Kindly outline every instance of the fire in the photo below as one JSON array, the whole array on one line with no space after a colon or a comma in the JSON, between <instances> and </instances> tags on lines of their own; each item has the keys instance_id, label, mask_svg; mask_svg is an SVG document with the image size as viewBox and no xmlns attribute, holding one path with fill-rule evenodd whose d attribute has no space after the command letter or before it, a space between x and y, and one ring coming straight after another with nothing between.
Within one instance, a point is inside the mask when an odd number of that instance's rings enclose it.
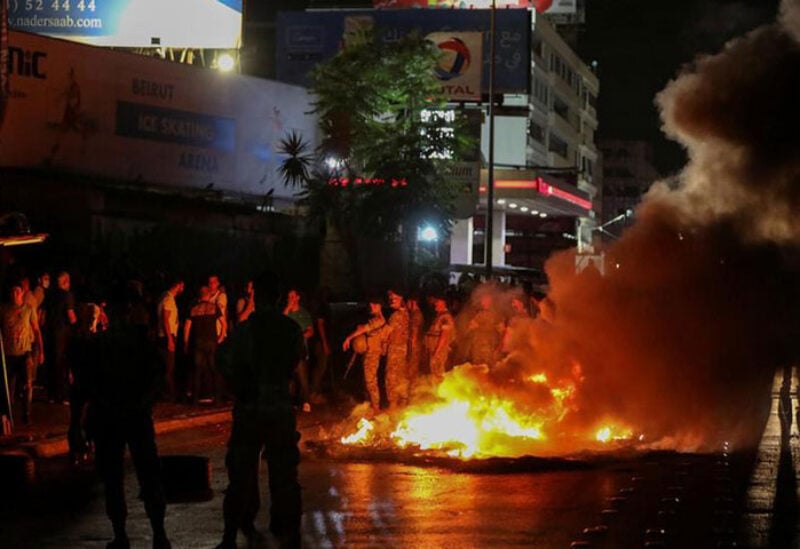
<instances>
[{"instance_id":1,"label":"fire","mask_svg":"<svg viewBox=\"0 0 800 549\"><path fill-rule=\"evenodd\" d=\"M515 409L513 403L497 399L482 399L477 402L458 400L441 404L427 413L422 413L412 410L408 411L390 437L401 447L416 446L423 450L442 450L454 457L468 458L490 455L504 455L508 453L501 438L519 439L529 441L538 441L544 439L541 422L525 417Z\"/></svg>"},{"instance_id":2,"label":"fire","mask_svg":"<svg viewBox=\"0 0 800 549\"><path fill-rule=\"evenodd\" d=\"M356 444L365 442L373 431L374 429L374 424L365 418L361 418L358 423L356 432L350 435L341 438L341 443L346 444Z\"/></svg>"},{"instance_id":3,"label":"fire","mask_svg":"<svg viewBox=\"0 0 800 549\"><path fill-rule=\"evenodd\" d=\"M579 410L577 402L578 389L584 380L581 370L574 368L569 377L551 383L552 374L539 373L525 377L522 384L507 380L499 381L493 377L488 367L464 364L447 373L442 381L414 404L394 413L382 414L370 420L362 417L357 423L355 432L340 439L342 444L403 449L438 453L461 459L496 457L518 457L526 455L547 455L567 449L575 450L633 439L633 430L615 419L606 419L590 432L574 423L570 415Z\"/></svg>"},{"instance_id":4,"label":"fire","mask_svg":"<svg viewBox=\"0 0 800 549\"><path fill-rule=\"evenodd\" d=\"M563 437L560 422L575 408L574 399L577 387L572 379L564 379L550 386L548 375L543 373L527 377L524 384L495 380L486 366L464 364L447 373L444 379L410 406L397 412L377 416L372 421L362 418L358 421L355 432L340 439L343 444L355 444L435 452L463 459L490 457L518 457L523 455L548 453L552 437Z\"/></svg>"},{"instance_id":5,"label":"fire","mask_svg":"<svg viewBox=\"0 0 800 549\"><path fill-rule=\"evenodd\" d=\"M544 373L537 373L537 374L530 376L528 379L530 382L540 384L547 384L548 380L547 375Z\"/></svg>"},{"instance_id":6,"label":"fire","mask_svg":"<svg viewBox=\"0 0 800 549\"><path fill-rule=\"evenodd\" d=\"M628 440L632 438L633 434L632 430L628 428L622 428L611 425L604 425L597 430L595 437L597 441L605 444L613 441Z\"/></svg>"}]
</instances>

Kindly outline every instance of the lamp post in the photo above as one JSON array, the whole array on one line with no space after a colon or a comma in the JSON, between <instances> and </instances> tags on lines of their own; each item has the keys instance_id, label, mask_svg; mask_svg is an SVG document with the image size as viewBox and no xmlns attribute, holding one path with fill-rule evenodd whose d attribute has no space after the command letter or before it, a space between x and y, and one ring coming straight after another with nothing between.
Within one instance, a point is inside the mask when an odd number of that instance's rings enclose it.
<instances>
[{"instance_id":1,"label":"lamp post","mask_svg":"<svg viewBox=\"0 0 800 549\"><path fill-rule=\"evenodd\" d=\"M494 98L495 64L495 28L496 0L492 0L490 15L490 54L489 77L489 143L488 166L487 197L487 208L484 240L485 264L487 280L492 276L493 248L493 225L494 183Z\"/></svg>"}]
</instances>

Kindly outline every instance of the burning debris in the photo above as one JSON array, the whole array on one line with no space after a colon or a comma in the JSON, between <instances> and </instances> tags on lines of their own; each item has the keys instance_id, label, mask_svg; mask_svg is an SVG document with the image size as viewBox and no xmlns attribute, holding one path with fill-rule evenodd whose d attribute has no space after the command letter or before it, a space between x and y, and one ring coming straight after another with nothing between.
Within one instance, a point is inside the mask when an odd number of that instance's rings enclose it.
<instances>
[{"instance_id":1,"label":"burning debris","mask_svg":"<svg viewBox=\"0 0 800 549\"><path fill-rule=\"evenodd\" d=\"M622 443L647 448L700 451L718 448L723 439L734 447L755 444L768 409L768 395L775 368L796 362L797 318L800 263L800 136L795 127L800 117L800 0L783 1L780 21L729 43L719 54L699 57L657 96L666 134L686 147L690 161L683 172L670 180L655 184L637 213L635 225L605 251L605 273L589 270L576 274L574 252L563 252L551 257L546 266L551 286L546 313L536 318L511 318L506 308L510 296L494 288L481 288L494 302L478 323L468 317L457 319L457 354L479 342L486 364L463 364L448 372L441 383L417 389L409 407L367 420L358 412L344 424L344 444L420 449L462 458L564 454ZM491 356L491 346L500 339L496 319L506 319L501 357Z\"/></svg>"}]
</instances>

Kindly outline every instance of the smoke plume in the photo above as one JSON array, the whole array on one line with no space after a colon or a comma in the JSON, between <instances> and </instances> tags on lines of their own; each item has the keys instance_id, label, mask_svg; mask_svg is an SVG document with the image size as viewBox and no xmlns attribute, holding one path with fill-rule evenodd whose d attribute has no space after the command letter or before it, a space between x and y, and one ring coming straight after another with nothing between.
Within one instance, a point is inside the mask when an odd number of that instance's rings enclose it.
<instances>
[{"instance_id":1,"label":"smoke plume","mask_svg":"<svg viewBox=\"0 0 800 549\"><path fill-rule=\"evenodd\" d=\"M547 266L556 311L549 338L582 366L586 380L581 392L578 419L608 413L634 424L651 440L686 449L718 448L723 439L751 445L770 402L766 397L776 368L791 361L797 337L796 285L791 259L800 240L800 100L800 0L785 0L778 21L728 43L721 52L696 58L656 97L666 134L686 147L690 161L679 177L655 184L637 212L637 223L605 251L604 273L575 273L574 255L565 252L550 259ZM540 347L539 355L548 353L546 345Z\"/></svg>"}]
</instances>

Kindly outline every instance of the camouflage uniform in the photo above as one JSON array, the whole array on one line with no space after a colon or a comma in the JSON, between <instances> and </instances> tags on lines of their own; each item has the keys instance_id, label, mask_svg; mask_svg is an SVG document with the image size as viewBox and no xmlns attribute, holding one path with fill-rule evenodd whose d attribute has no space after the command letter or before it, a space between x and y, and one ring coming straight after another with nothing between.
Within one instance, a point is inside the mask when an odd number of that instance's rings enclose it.
<instances>
[{"instance_id":1,"label":"camouflage uniform","mask_svg":"<svg viewBox=\"0 0 800 549\"><path fill-rule=\"evenodd\" d=\"M502 325L498 320L493 312L488 310L482 310L477 313L470 323L470 328L468 336L470 343L470 351L468 355L469 361L474 364L485 364L489 366L493 366L495 361L495 353L499 345L502 329Z\"/></svg>"},{"instance_id":2,"label":"camouflage uniform","mask_svg":"<svg viewBox=\"0 0 800 549\"><path fill-rule=\"evenodd\" d=\"M385 319L381 316L371 318L367 325L367 350L364 356L364 371L365 383L372 407L377 412L380 408L380 394L378 382L378 371L381 355L383 354L388 330Z\"/></svg>"},{"instance_id":3,"label":"camouflage uniform","mask_svg":"<svg viewBox=\"0 0 800 549\"><path fill-rule=\"evenodd\" d=\"M408 377L410 386L414 384L419 375L420 364L423 344L422 337L422 327L424 319L421 311L417 309L409 312L409 345L408 368Z\"/></svg>"},{"instance_id":4,"label":"camouflage uniform","mask_svg":"<svg viewBox=\"0 0 800 549\"><path fill-rule=\"evenodd\" d=\"M386 390L390 407L394 407L408 399L408 363L409 313L404 307L394 311L389 320L389 326L391 330L389 337L386 368Z\"/></svg>"},{"instance_id":5,"label":"camouflage uniform","mask_svg":"<svg viewBox=\"0 0 800 549\"><path fill-rule=\"evenodd\" d=\"M426 334L426 348L431 375L435 378L439 379L443 378L446 369L455 328L455 324L452 315L448 312L438 313ZM443 332L446 332L446 340L438 352L436 352L439 340Z\"/></svg>"}]
</instances>

